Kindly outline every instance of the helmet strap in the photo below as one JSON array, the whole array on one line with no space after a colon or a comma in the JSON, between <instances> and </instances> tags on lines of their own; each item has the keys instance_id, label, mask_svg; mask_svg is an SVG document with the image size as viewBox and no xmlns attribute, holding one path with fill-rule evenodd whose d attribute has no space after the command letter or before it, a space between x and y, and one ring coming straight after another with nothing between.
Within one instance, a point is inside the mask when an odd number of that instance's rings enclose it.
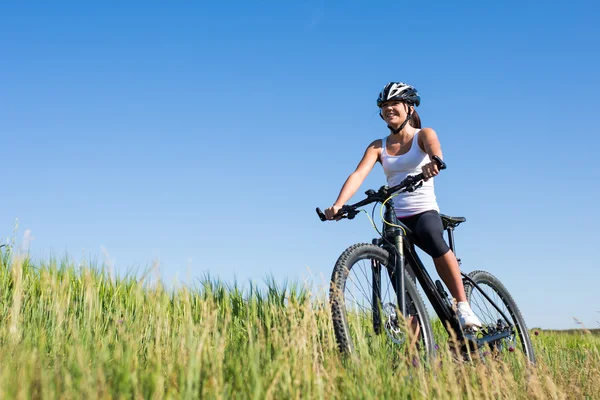
<instances>
[{"instance_id":1,"label":"helmet strap","mask_svg":"<svg viewBox=\"0 0 600 400\"><path fill-rule=\"evenodd\" d=\"M406 119L405 120L397 129L395 129L389 125L387 125L387 126L393 134L397 134L403 129L410 119L412 115L412 111L409 111L409 112Z\"/></svg>"}]
</instances>

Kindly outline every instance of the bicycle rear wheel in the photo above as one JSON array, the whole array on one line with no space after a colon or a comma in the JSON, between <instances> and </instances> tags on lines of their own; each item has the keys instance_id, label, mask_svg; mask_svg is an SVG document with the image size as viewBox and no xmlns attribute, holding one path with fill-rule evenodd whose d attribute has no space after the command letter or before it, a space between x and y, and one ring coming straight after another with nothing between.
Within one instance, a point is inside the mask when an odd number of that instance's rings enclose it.
<instances>
[{"instance_id":1,"label":"bicycle rear wheel","mask_svg":"<svg viewBox=\"0 0 600 400\"><path fill-rule=\"evenodd\" d=\"M465 293L473 311L481 321L483 326L476 334L477 338L509 332L514 333L505 338L490 343L491 348L499 353L510 353L520 348L525 354L530 363L535 363L535 357L529 334L524 320L513 298L501 282L493 275L484 271L474 271L467 274L493 302L499 310L468 280L464 280Z\"/></svg>"},{"instance_id":2,"label":"bicycle rear wheel","mask_svg":"<svg viewBox=\"0 0 600 400\"><path fill-rule=\"evenodd\" d=\"M406 346L410 344L406 334L408 328L415 333L419 348L427 355L434 355L434 345L433 332L427 311L415 285L408 274L405 274L406 304L408 327L403 326L404 319L399 316L396 293L392 277L393 266L388 265L390 259L388 251L372 244L361 243L351 246L342 253L336 263L331 277L330 300L334 330L339 349L344 353L354 353L357 342L366 340L374 335L380 335L395 345Z\"/></svg>"}]
</instances>

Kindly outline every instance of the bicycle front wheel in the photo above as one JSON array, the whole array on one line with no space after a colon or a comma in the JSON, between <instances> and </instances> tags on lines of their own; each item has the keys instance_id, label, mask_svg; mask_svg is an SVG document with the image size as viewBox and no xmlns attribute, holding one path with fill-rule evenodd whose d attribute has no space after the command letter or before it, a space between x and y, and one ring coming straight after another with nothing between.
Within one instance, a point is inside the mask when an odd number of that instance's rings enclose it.
<instances>
[{"instance_id":1,"label":"bicycle front wheel","mask_svg":"<svg viewBox=\"0 0 600 400\"><path fill-rule=\"evenodd\" d=\"M467 275L481 290L476 289L470 281L464 280L465 293L473 311L482 322L483 326L477 333L478 338L490 337L507 333L513 333L507 337L490 343L492 349L500 353L512 352L520 348L525 354L530 363L535 363L535 357L529 334L523 318L513 298L501 282L493 275L484 271L473 271Z\"/></svg>"},{"instance_id":2,"label":"bicycle front wheel","mask_svg":"<svg viewBox=\"0 0 600 400\"><path fill-rule=\"evenodd\" d=\"M342 253L336 263L331 277L330 300L334 330L339 349L344 353L353 353L358 342L378 335L388 342L400 346L410 346L409 336L414 336L420 349L427 355L434 355L434 345L433 332L427 311L415 285L407 272L405 276L405 298L407 314L406 320L399 315L395 285L393 277L394 266L390 264L390 256L387 250L372 244L361 243L351 246ZM406 335L409 331L413 335Z\"/></svg>"}]
</instances>

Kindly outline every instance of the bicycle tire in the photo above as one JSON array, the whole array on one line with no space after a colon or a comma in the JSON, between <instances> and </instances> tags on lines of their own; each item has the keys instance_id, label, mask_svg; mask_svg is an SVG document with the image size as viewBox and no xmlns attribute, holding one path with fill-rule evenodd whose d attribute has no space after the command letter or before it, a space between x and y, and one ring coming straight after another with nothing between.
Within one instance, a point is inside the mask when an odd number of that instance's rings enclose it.
<instances>
[{"instance_id":1,"label":"bicycle tire","mask_svg":"<svg viewBox=\"0 0 600 400\"><path fill-rule=\"evenodd\" d=\"M534 352L527 327L524 319L514 299L500 280L491 274L485 271L477 270L468 274L468 277L485 290L486 286L493 291L504 307L503 311L505 315L509 316L513 320L505 322L515 325L520 342L520 346L525 354L530 363L535 364L535 357ZM498 324L499 320L493 321L502 316L477 289L465 278L464 285L467 299L473 310L484 325L484 332L486 327L494 324ZM508 350L512 351L517 347L516 338L512 339L512 350L509 342ZM485 291L501 309L503 308L494 297L494 293L490 293ZM494 317L491 316L493 312L499 313Z\"/></svg>"},{"instance_id":2,"label":"bicycle tire","mask_svg":"<svg viewBox=\"0 0 600 400\"><path fill-rule=\"evenodd\" d=\"M349 279L357 262L364 260L374 260L387 269L390 257L388 251L373 244L361 243L348 247L339 257L332 272L330 292L330 301L334 331L339 350L344 354L355 353L355 346L348 320L346 292ZM405 270L406 308L412 310L411 315L416 314L416 320L421 328L419 337L425 356L432 357L435 353L435 347L432 326L424 303L418 291L409 274ZM380 334L375 327L375 323L371 326L374 334ZM363 275L368 281L368 273ZM379 304L383 310L384 304ZM394 299L393 304L397 303ZM373 314L372 318L376 318Z\"/></svg>"}]
</instances>

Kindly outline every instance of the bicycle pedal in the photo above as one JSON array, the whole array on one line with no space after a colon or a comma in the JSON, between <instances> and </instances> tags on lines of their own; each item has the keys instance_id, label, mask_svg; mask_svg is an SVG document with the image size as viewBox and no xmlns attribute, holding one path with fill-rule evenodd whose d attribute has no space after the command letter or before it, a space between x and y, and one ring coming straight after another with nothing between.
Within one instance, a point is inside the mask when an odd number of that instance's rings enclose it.
<instances>
[{"instance_id":1,"label":"bicycle pedal","mask_svg":"<svg viewBox=\"0 0 600 400\"><path fill-rule=\"evenodd\" d=\"M471 327L467 327L463 328L463 332L467 335L472 335L476 334L479 330L480 329L476 326L469 326Z\"/></svg>"}]
</instances>

